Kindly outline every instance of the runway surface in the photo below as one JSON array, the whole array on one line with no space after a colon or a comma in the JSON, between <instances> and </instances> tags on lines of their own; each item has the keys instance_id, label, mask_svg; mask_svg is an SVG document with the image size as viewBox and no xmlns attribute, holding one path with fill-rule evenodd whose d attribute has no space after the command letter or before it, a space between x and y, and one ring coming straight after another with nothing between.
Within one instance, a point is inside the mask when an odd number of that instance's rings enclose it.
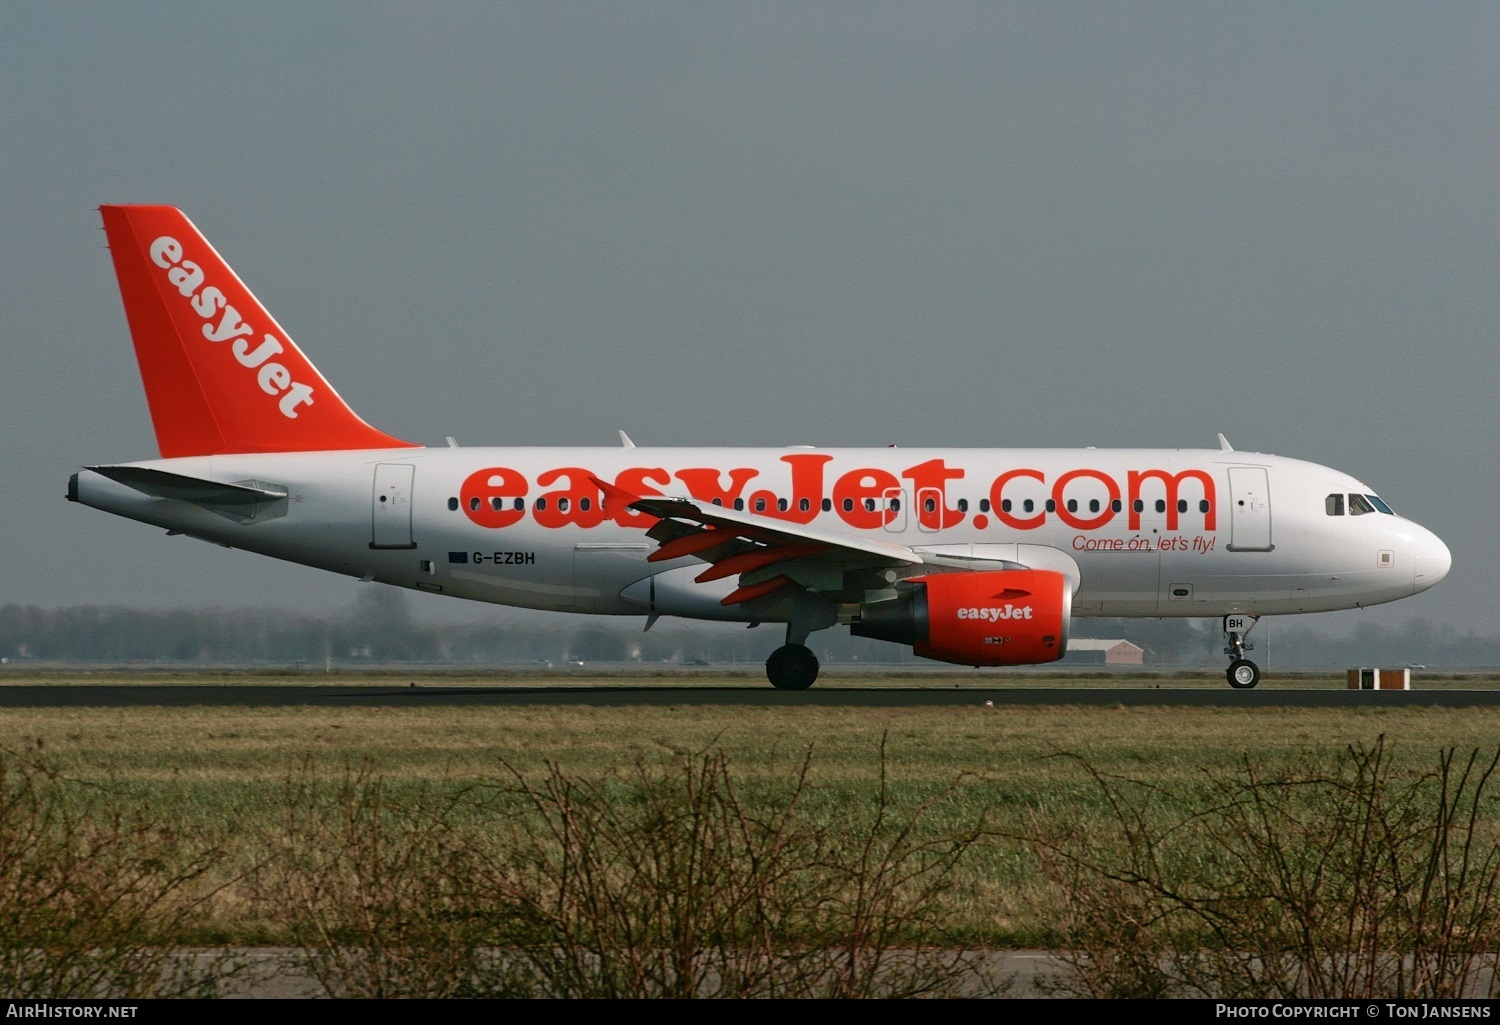
<instances>
[{"instance_id":1,"label":"runway surface","mask_svg":"<svg viewBox=\"0 0 1500 1025\"><path fill-rule=\"evenodd\" d=\"M1144 685L1140 688L1056 687L997 688L885 687L828 687L799 692L778 691L769 687L613 686L604 687L564 686L379 686L78 684L48 685L0 685L0 708L91 707L179 707L392 706L397 707L472 706L785 706L915 707L992 705L999 706L1177 706L1239 708L1500 707L1500 690L1353 691L1337 689L1260 689L1248 691Z\"/></svg>"}]
</instances>

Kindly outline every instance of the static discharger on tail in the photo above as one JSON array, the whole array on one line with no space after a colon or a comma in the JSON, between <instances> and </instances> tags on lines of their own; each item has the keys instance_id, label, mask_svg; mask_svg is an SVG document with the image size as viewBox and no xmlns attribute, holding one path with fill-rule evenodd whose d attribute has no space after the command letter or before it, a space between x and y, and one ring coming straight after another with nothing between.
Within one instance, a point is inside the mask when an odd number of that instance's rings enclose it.
<instances>
[{"instance_id":1,"label":"static discharger on tail","mask_svg":"<svg viewBox=\"0 0 1500 1025\"><path fill-rule=\"evenodd\" d=\"M909 646L922 657L977 667L1043 664L1064 656L1073 617L1221 617L1231 687L1253 688L1261 677L1247 638L1260 616L1354 608L1399 599L1429 588L1449 572L1451 555L1437 536L1393 511L1372 489L1345 473L1304 461L1219 447L1204 450L643 448L622 434L619 448L427 448L386 435L356 415L180 210L158 206L104 206L101 212L160 450L160 459L84 468L70 478L68 499L178 533L355 577L473 600L562 612L698 619L785 624L785 643L767 660L767 678L780 689L808 688L819 674L809 635L843 624L857 635Z\"/></svg>"}]
</instances>

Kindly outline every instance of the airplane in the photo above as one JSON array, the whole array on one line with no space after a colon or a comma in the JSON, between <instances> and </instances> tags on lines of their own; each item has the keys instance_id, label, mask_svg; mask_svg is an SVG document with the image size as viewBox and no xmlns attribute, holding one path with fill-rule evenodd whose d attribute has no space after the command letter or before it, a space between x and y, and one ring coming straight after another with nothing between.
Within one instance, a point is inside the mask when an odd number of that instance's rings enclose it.
<instances>
[{"instance_id":1,"label":"airplane","mask_svg":"<svg viewBox=\"0 0 1500 1025\"><path fill-rule=\"evenodd\" d=\"M842 623L855 635L907 645L922 657L969 666L1035 666L1064 656L1073 617L1220 617L1231 687L1253 689L1262 677L1248 637L1261 616L1359 608L1425 592L1449 572L1452 554L1435 534L1394 512L1368 485L1338 470L1296 459L1234 450L1224 438L1208 449L637 448L622 430L618 447L425 447L385 434L355 414L185 215L169 206L105 205L100 210L162 458L85 467L69 478L68 500L199 539L358 578L471 600L563 612L645 617L647 630L661 616L785 626L785 641L766 661L766 676L777 689L804 690L820 673L808 636Z\"/></svg>"}]
</instances>

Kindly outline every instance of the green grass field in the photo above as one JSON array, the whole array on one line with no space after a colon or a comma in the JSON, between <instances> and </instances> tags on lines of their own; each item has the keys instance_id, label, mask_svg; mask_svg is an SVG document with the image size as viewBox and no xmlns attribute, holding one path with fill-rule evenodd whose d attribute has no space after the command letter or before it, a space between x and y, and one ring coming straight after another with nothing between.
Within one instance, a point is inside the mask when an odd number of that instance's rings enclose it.
<instances>
[{"instance_id":1,"label":"green grass field","mask_svg":"<svg viewBox=\"0 0 1500 1025\"><path fill-rule=\"evenodd\" d=\"M0 749L55 770L78 801L131 810L188 835L227 837L239 866L259 858L258 840L276 829L288 781L310 774L332 789L347 771L369 769L397 796L429 787L505 779L508 766L536 777L551 763L584 778L628 770L638 759L656 762L695 752L724 750L739 784L756 800L772 802L811 751L809 813L830 822L872 806L881 773L881 743L895 808L905 815L948 790L922 820L922 835L934 836L982 821L994 832L962 866L952 924L956 934L990 945L1023 946L1049 942L1060 907L1023 846L1006 835L1026 832L1039 818L1077 817L1086 822L1105 814L1098 791L1070 754L1103 770L1170 786L1189 786L1207 771L1233 771L1246 756L1269 762L1386 739L1401 772L1430 770L1441 748L1491 749L1500 733L1500 711L1478 709L1244 710L1170 708L779 708L682 706L663 708L229 708L15 709L0 711ZM245 943L276 941L254 906L232 885L217 898L202 935ZM288 683L324 682L320 675L287 677ZM417 683L451 685L447 675ZM98 683L93 674L59 679Z\"/></svg>"}]
</instances>

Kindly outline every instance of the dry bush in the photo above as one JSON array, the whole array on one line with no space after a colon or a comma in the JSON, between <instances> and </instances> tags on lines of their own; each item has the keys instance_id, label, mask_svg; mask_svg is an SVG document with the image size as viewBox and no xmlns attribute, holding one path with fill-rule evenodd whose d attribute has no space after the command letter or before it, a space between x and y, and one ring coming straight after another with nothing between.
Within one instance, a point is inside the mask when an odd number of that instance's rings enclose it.
<instances>
[{"instance_id":1,"label":"dry bush","mask_svg":"<svg viewBox=\"0 0 1500 1025\"><path fill-rule=\"evenodd\" d=\"M882 780L871 811L835 826L804 812L810 762L806 758L785 792L751 803L738 791L728 757L721 752L684 756L661 765L638 761L627 778L580 779L554 766L536 782L516 771L510 790L532 806L523 844L502 863L488 890L494 905L523 926L521 952L550 995L619 997L906 996L955 993L963 986L984 988L972 956L952 949L943 927L953 868L981 836L978 828L940 840L918 839L917 830L932 801L894 822L882 751Z\"/></svg>"},{"instance_id":2,"label":"dry bush","mask_svg":"<svg viewBox=\"0 0 1500 1025\"><path fill-rule=\"evenodd\" d=\"M1100 772L1080 760L1110 807L1109 827L1088 829L1079 824L1038 823L1029 838L1045 872L1063 892L1070 913L1061 937L1075 975L1066 988L1093 996L1193 995L1250 998L1452 997L1494 994L1493 968L1500 945L1500 854L1493 821L1484 821L1487 788L1500 760L1444 750L1433 770L1406 779L1394 769L1383 735L1371 746L1355 745L1339 756L1310 755L1288 765L1268 767L1246 758L1236 772L1207 772L1197 787L1170 789Z\"/></svg>"},{"instance_id":3,"label":"dry bush","mask_svg":"<svg viewBox=\"0 0 1500 1025\"><path fill-rule=\"evenodd\" d=\"M736 784L727 755L716 751L653 763L640 759L628 773L575 777L554 764L536 778L511 768L508 777L437 788L397 806L378 777L348 773L337 793L326 795L307 774L288 784L284 829L259 883L261 897L306 951L306 965L331 995L387 996L534 995L569 997L903 996L992 992L1002 987L974 971L979 958L951 948L942 925L954 867L980 838L979 827L936 841L917 834L931 803L896 817L884 776L872 807L834 825L807 813L808 759L781 789L748 802Z\"/></svg>"},{"instance_id":4,"label":"dry bush","mask_svg":"<svg viewBox=\"0 0 1500 1025\"><path fill-rule=\"evenodd\" d=\"M104 800L84 801L48 768L9 755L0 757L0 994L7 998L134 998L214 995L218 981L230 971L224 956L184 956L177 945L211 892L204 880L223 860L221 848L193 841L130 815Z\"/></svg>"},{"instance_id":5,"label":"dry bush","mask_svg":"<svg viewBox=\"0 0 1500 1025\"><path fill-rule=\"evenodd\" d=\"M446 783L402 801L394 799L386 783L368 769L347 771L330 792L307 763L283 788L283 819L252 888L256 898L286 931L299 952L289 958L291 968L308 971L329 996L368 998L432 998L530 995L487 953L505 940L493 920L474 904L471 880L475 868L471 848L453 827L453 795Z\"/></svg>"}]
</instances>

